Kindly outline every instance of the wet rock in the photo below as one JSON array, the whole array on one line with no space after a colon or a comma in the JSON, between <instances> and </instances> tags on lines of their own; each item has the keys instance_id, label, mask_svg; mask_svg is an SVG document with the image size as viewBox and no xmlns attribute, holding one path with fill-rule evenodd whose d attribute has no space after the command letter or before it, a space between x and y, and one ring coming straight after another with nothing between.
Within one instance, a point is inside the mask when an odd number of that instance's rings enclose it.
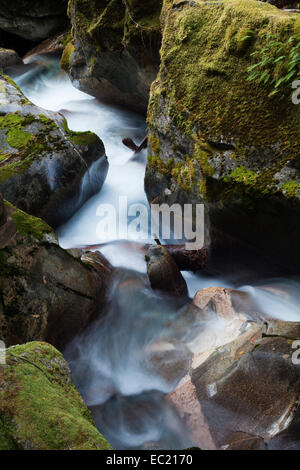
<instances>
[{"instance_id":1,"label":"wet rock","mask_svg":"<svg viewBox=\"0 0 300 470\"><path fill-rule=\"evenodd\" d=\"M288 338L286 339L299 340L300 338L300 322L286 322L272 319L268 319L265 324L265 334L268 336L282 336Z\"/></svg>"},{"instance_id":2,"label":"wet rock","mask_svg":"<svg viewBox=\"0 0 300 470\"><path fill-rule=\"evenodd\" d=\"M60 114L46 111L32 104L9 78L0 77L0 153L1 157L0 168L0 189L4 198L19 208L30 214L41 218L54 227L59 225L68 219L83 205L86 200L100 190L105 180L108 169L108 164L103 143L96 135L90 132L79 133L70 131L64 117Z\"/></svg>"},{"instance_id":3,"label":"wet rock","mask_svg":"<svg viewBox=\"0 0 300 470\"><path fill-rule=\"evenodd\" d=\"M150 86L157 73L159 65L159 52L161 37L159 17L163 0L154 0L150 3L146 0L110 0L90 1L88 8L83 0L76 1L70 0L69 5L70 18L73 28L73 38L67 46L62 58L62 66L69 74L72 80L82 90L100 99L129 107L139 111L145 112L147 108Z\"/></svg>"},{"instance_id":4,"label":"wet rock","mask_svg":"<svg viewBox=\"0 0 300 470\"><path fill-rule=\"evenodd\" d=\"M95 254L88 254L81 257L73 256L59 247L54 234L49 226L39 219L28 215L5 202L7 219L0 229L0 256L1 260L0 279L0 336L5 342L7 346L36 340L49 342L61 350L77 334L84 330L93 318L104 313L107 302L107 290L110 280L112 269L107 261L104 261L102 256ZM94 265L91 257L95 259Z\"/></svg>"},{"instance_id":5,"label":"wet rock","mask_svg":"<svg viewBox=\"0 0 300 470\"><path fill-rule=\"evenodd\" d=\"M44 39L63 29L67 23L67 0L14 0L13 2L8 0L2 0L0 7L0 29L16 35L26 39L34 41Z\"/></svg>"},{"instance_id":6,"label":"wet rock","mask_svg":"<svg viewBox=\"0 0 300 470\"><path fill-rule=\"evenodd\" d=\"M56 35L55 37L45 39L42 43L36 46L28 52L24 57L24 59L29 59L35 56L40 55L55 55L62 54L65 46L65 42L68 38L70 34L69 30L68 32Z\"/></svg>"},{"instance_id":7,"label":"wet rock","mask_svg":"<svg viewBox=\"0 0 300 470\"><path fill-rule=\"evenodd\" d=\"M196 293L193 300L193 304L197 307L205 311L215 312L218 318L235 318L239 316L245 321L248 319L254 319L262 315L258 313L258 308L250 295L244 292L226 288L218 287L211 287L200 290Z\"/></svg>"},{"instance_id":8,"label":"wet rock","mask_svg":"<svg viewBox=\"0 0 300 470\"><path fill-rule=\"evenodd\" d=\"M170 389L177 385L177 384L188 372L191 362L192 356L191 352L186 345L182 342L170 339L171 340L166 339L153 343L146 348L144 352L146 356L146 360L151 364L151 373L156 373L158 376L163 378L165 383L170 387Z\"/></svg>"},{"instance_id":9,"label":"wet rock","mask_svg":"<svg viewBox=\"0 0 300 470\"><path fill-rule=\"evenodd\" d=\"M97 430L89 412L78 392L73 385L70 369L63 357L55 348L45 343L33 342L24 345L11 348L6 351L6 367L0 366L0 409L1 413L0 432L0 450L110 450L110 445Z\"/></svg>"},{"instance_id":10,"label":"wet rock","mask_svg":"<svg viewBox=\"0 0 300 470\"><path fill-rule=\"evenodd\" d=\"M277 336L266 336L264 324L246 320L239 328L232 328L232 337L239 332L233 340L221 330L214 330L218 338L215 345L209 339L214 325L210 324L194 341L190 348L195 351L189 374L182 379L175 391L168 395L168 399L175 407L190 430L193 443L203 449L264 449L270 441L274 448L282 448L290 442L294 447L300 443L293 429L297 429L295 414L300 390L300 368L292 360L293 352L292 341L284 337L288 329L284 322L278 322L276 330ZM226 304L217 307L210 304L220 316L225 318L234 315L230 301L229 292ZM207 299L213 298L214 302L222 292L218 291L216 297L204 292L201 307L207 309ZM218 342L224 345L217 346ZM297 331L298 325L293 330ZM279 323L283 323L281 329Z\"/></svg>"},{"instance_id":11,"label":"wet rock","mask_svg":"<svg viewBox=\"0 0 300 470\"><path fill-rule=\"evenodd\" d=\"M160 290L173 296L180 297L187 296L187 285L176 264L169 252L162 246L153 246L149 248L146 258L147 262L147 272L152 288Z\"/></svg>"},{"instance_id":12,"label":"wet rock","mask_svg":"<svg viewBox=\"0 0 300 470\"><path fill-rule=\"evenodd\" d=\"M22 60L17 53L13 50L0 48L0 71L1 69L5 72L7 68L13 66L17 65L21 65L23 63Z\"/></svg>"}]
</instances>

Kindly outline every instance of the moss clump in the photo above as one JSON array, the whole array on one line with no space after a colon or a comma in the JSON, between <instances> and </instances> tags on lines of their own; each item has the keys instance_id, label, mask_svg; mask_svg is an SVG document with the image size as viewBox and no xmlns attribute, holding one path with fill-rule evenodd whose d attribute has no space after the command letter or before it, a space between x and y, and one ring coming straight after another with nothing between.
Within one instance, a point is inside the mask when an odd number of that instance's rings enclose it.
<instances>
[{"instance_id":1,"label":"moss clump","mask_svg":"<svg viewBox=\"0 0 300 470\"><path fill-rule=\"evenodd\" d=\"M8 349L6 358L8 366L0 369L0 404L2 435L0 442L0 448L6 448L53 450L65 449L82 450L107 450L111 449L108 443L98 432L82 399L71 381L69 369L61 354L53 347L45 343L34 342Z\"/></svg>"},{"instance_id":2,"label":"moss clump","mask_svg":"<svg viewBox=\"0 0 300 470\"><path fill-rule=\"evenodd\" d=\"M287 182L282 185L282 190L286 193L287 197L292 198L298 198L300 194L300 183L292 180L292 181Z\"/></svg>"},{"instance_id":3,"label":"moss clump","mask_svg":"<svg viewBox=\"0 0 300 470\"><path fill-rule=\"evenodd\" d=\"M153 152L158 155L160 152L160 144L159 139L152 134L151 133L148 137L150 146Z\"/></svg>"},{"instance_id":4,"label":"moss clump","mask_svg":"<svg viewBox=\"0 0 300 470\"><path fill-rule=\"evenodd\" d=\"M7 201L4 201L7 208L13 209L11 216L15 222L18 232L22 235L30 235L39 240L43 240L44 236L51 233L54 234L53 229L41 219L35 217L28 214L17 208Z\"/></svg>"},{"instance_id":5,"label":"moss clump","mask_svg":"<svg viewBox=\"0 0 300 470\"><path fill-rule=\"evenodd\" d=\"M28 132L24 130L24 127L32 123L36 119L32 116L28 115L24 117L17 113L12 113L4 116L0 116L0 129L3 129L6 133L6 140L9 145L13 148L17 149L21 149L27 146L32 139L32 135Z\"/></svg>"},{"instance_id":6,"label":"moss clump","mask_svg":"<svg viewBox=\"0 0 300 470\"><path fill-rule=\"evenodd\" d=\"M4 147L0 148L0 184L12 176L24 173L32 164L34 160L42 158L45 153L63 149L66 145L60 135L56 136L51 135L51 131L58 130L58 126L55 122L44 115L35 116L30 114L26 115L22 115L17 112L15 113L10 113L4 116L0 116L0 132L4 132L4 137L3 141L19 152L11 151ZM34 134L27 130L29 126L34 123L41 126L38 131Z\"/></svg>"},{"instance_id":7,"label":"moss clump","mask_svg":"<svg viewBox=\"0 0 300 470\"><path fill-rule=\"evenodd\" d=\"M72 40L70 41L69 41L64 50L61 59L60 64L61 68L67 72L69 71L70 59L70 58L73 53L75 49L73 40Z\"/></svg>"},{"instance_id":8,"label":"moss clump","mask_svg":"<svg viewBox=\"0 0 300 470\"><path fill-rule=\"evenodd\" d=\"M92 144L100 143L101 142L99 138L95 133L88 131L81 132L75 131L71 131L68 126L66 119L64 119L63 124L63 128L72 143L79 146L84 146Z\"/></svg>"},{"instance_id":9,"label":"moss clump","mask_svg":"<svg viewBox=\"0 0 300 470\"><path fill-rule=\"evenodd\" d=\"M254 171L248 170L243 166L240 166L236 168L230 173L230 178L239 183L242 183L246 185L252 185L256 183L258 176Z\"/></svg>"}]
</instances>

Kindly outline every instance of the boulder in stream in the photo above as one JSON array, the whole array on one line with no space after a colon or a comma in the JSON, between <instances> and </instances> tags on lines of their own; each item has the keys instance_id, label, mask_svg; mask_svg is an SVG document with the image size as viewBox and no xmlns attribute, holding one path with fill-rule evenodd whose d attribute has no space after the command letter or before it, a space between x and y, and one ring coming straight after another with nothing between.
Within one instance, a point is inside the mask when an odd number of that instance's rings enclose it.
<instances>
[{"instance_id":1,"label":"boulder in stream","mask_svg":"<svg viewBox=\"0 0 300 470\"><path fill-rule=\"evenodd\" d=\"M49 342L58 348L62 350L73 337L85 329L94 317L104 314L107 302L107 291L112 272L112 268L102 255L95 253L83 254L80 250L68 252L58 246L55 235L47 224L41 220L31 216L16 208L9 203L1 200L0 209L1 224L0 231L0 338L9 346L35 340Z\"/></svg>"},{"instance_id":2,"label":"boulder in stream","mask_svg":"<svg viewBox=\"0 0 300 470\"><path fill-rule=\"evenodd\" d=\"M167 249L158 245L150 247L146 256L147 264L147 270L150 283L153 289L157 289L176 297L182 297L187 296L187 285L172 256Z\"/></svg>"},{"instance_id":3,"label":"boulder in stream","mask_svg":"<svg viewBox=\"0 0 300 470\"><path fill-rule=\"evenodd\" d=\"M60 114L47 111L32 104L22 93L12 80L5 76L0 76L0 189L5 199L24 211L42 219L53 227L60 225L72 216L84 203L90 197L100 190L106 177L108 169L108 164L103 143L96 135L90 132L74 132L69 129L65 118Z\"/></svg>"},{"instance_id":4,"label":"boulder in stream","mask_svg":"<svg viewBox=\"0 0 300 470\"><path fill-rule=\"evenodd\" d=\"M300 146L300 107L292 102L292 79L278 86L278 93L273 93L275 84L288 68L288 58L299 28L299 15L282 11L272 5L254 0L228 0L221 2L205 2L198 0L187 2L164 0L161 18L163 38L162 42L160 71L152 85L148 110L149 154L145 182L146 190L150 203L163 196L166 203L184 203L206 204L206 244L212 261L224 260L223 265L232 266L234 256L245 266L244 259L236 252L240 247L242 255L247 249L251 252L248 262L254 264L260 260L282 273L298 273L300 260L300 168L299 164ZM269 47L274 55L274 64L269 69L258 68L258 79L248 80L251 72L248 68L263 60L264 50ZM275 58L285 54L275 52L280 46L287 47L285 59L275 63ZM270 45L272 41L278 41L274 50ZM258 80L264 74L265 80Z\"/></svg>"}]
</instances>

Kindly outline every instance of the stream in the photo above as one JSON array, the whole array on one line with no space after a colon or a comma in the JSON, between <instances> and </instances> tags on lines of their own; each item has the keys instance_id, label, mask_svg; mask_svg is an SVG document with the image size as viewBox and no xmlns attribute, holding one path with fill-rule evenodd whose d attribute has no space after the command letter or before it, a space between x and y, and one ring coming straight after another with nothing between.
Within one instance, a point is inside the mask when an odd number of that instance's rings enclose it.
<instances>
[{"instance_id":1,"label":"stream","mask_svg":"<svg viewBox=\"0 0 300 470\"><path fill-rule=\"evenodd\" d=\"M190 355L189 345L201 327L194 318L184 314L187 308L175 304L161 294L150 290L146 276L146 265L141 241L132 235L125 239L116 238L115 233L109 234L105 242L98 237L97 230L98 221L97 210L100 204L113 204L117 209L119 196L126 196L129 204L148 204L144 189L144 177L146 162L146 149L138 157L122 144L122 138L129 137L140 144L146 134L146 124L144 118L134 113L104 104L74 88L65 73L59 70L58 60L37 56L26 61L31 63L32 67L27 66L13 77L28 99L42 108L61 112L66 117L70 129L77 131L93 131L103 140L110 165L106 181L100 193L89 199L73 217L57 230L60 246L67 249L101 245L101 251L111 264L119 269L111 288L111 300L109 310L105 316L92 324L84 334L74 339L64 352L73 373L74 381L92 412L96 425L115 449L182 449L193 445L188 432L180 418L167 402L164 396L174 390L181 377L180 372L188 362ZM260 309L268 316L291 321L300 321L300 279L272 279L240 285L221 278L184 272L191 298L201 288L214 286L231 287L250 293L255 299ZM88 184L90 178L86 178L83 184ZM155 345L161 345L158 354Z\"/></svg>"}]
</instances>

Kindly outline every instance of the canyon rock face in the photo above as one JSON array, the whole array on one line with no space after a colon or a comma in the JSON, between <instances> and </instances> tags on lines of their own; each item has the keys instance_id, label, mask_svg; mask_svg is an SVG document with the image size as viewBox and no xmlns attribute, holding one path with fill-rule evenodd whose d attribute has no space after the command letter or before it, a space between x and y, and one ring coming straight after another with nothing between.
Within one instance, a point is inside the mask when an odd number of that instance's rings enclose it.
<instances>
[{"instance_id":1,"label":"canyon rock face","mask_svg":"<svg viewBox=\"0 0 300 470\"><path fill-rule=\"evenodd\" d=\"M226 0L222 2L205 2L198 0L191 2L164 0L161 18L163 38L162 42L160 71L152 86L148 114L149 140L150 144L145 186L149 201L172 203L205 203L206 246L210 248L210 258L216 260L227 256L232 261L240 247L252 253L251 261L262 257L282 272L298 272L300 257L299 241L300 231L300 178L299 151L300 107L291 102L291 80L276 94L272 94L276 80L283 76L282 68L286 70L286 62L259 73L264 74L261 81L249 81L248 67L254 66L271 40L269 35L274 34L277 42L284 45L298 31L299 15L284 12L271 5L253 0Z\"/></svg>"},{"instance_id":2,"label":"canyon rock face","mask_svg":"<svg viewBox=\"0 0 300 470\"><path fill-rule=\"evenodd\" d=\"M149 1L145 0L107 0L76 1L70 0L69 5L69 14L73 29L73 38L66 47L61 62L62 66L69 74L74 84L82 90L98 98L109 102L127 106L139 111L145 112L147 108L150 86L157 74L159 66L159 52L161 37L159 18L162 4L162 0Z\"/></svg>"},{"instance_id":3,"label":"canyon rock face","mask_svg":"<svg viewBox=\"0 0 300 470\"><path fill-rule=\"evenodd\" d=\"M0 76L0 189L4 198L19 208L32 215L41 218L54 228L70 218L83 204L86 200L100 190L106 177L108 169L108 164L103 143L96 135L90 132L71 132L64 117L58 113L53 113L42 109L32 104L8 77Z\"/></svg>"},{"instance_id":4,"label":"canyon rock face","mask_svg":"<svg viewBox=\"0 0 300 470\"><path fill-rule=\"evenodd\" d=\"M0 409L1 413L0 428L0 450L111 450L110 445L97 430L89 412L80 395L73 385L70 369L63 357L56 349L48 344L40 342L33 342L10 348L6 350L5 364L0 364Z\"/></svg>"},{"instance_id":5,"label":"canyon rock face","mask_svg":"<svg viewBox=\"0 0 300 470\"><path fill-rule=\"evenodd\" d=\"M84 330L94 317L104 313L107 302L107 291L113 267L99 254L95 253L82 254L79 250L68 252L58 246L55 236L50 227L41 220L31 216L17 209L5 201L1 200L0 221L0 258L1 262L0 275L0 337L7 346L36 340L49 342L61 350L77 334Z\"/></svg>"},{"instance_id":6,"label":"canyon rock face","mask_svg":"<svg viewBox=\"0 0 300 470\"><path fill-rule=\"evenodd\" d=\"M28 40L36 41L47 38L65 27L67 23L67 0L16 0L12 1L6 0L2 0L0 7L0 29L16 35Z\"/></svg>"}]
</instances>

